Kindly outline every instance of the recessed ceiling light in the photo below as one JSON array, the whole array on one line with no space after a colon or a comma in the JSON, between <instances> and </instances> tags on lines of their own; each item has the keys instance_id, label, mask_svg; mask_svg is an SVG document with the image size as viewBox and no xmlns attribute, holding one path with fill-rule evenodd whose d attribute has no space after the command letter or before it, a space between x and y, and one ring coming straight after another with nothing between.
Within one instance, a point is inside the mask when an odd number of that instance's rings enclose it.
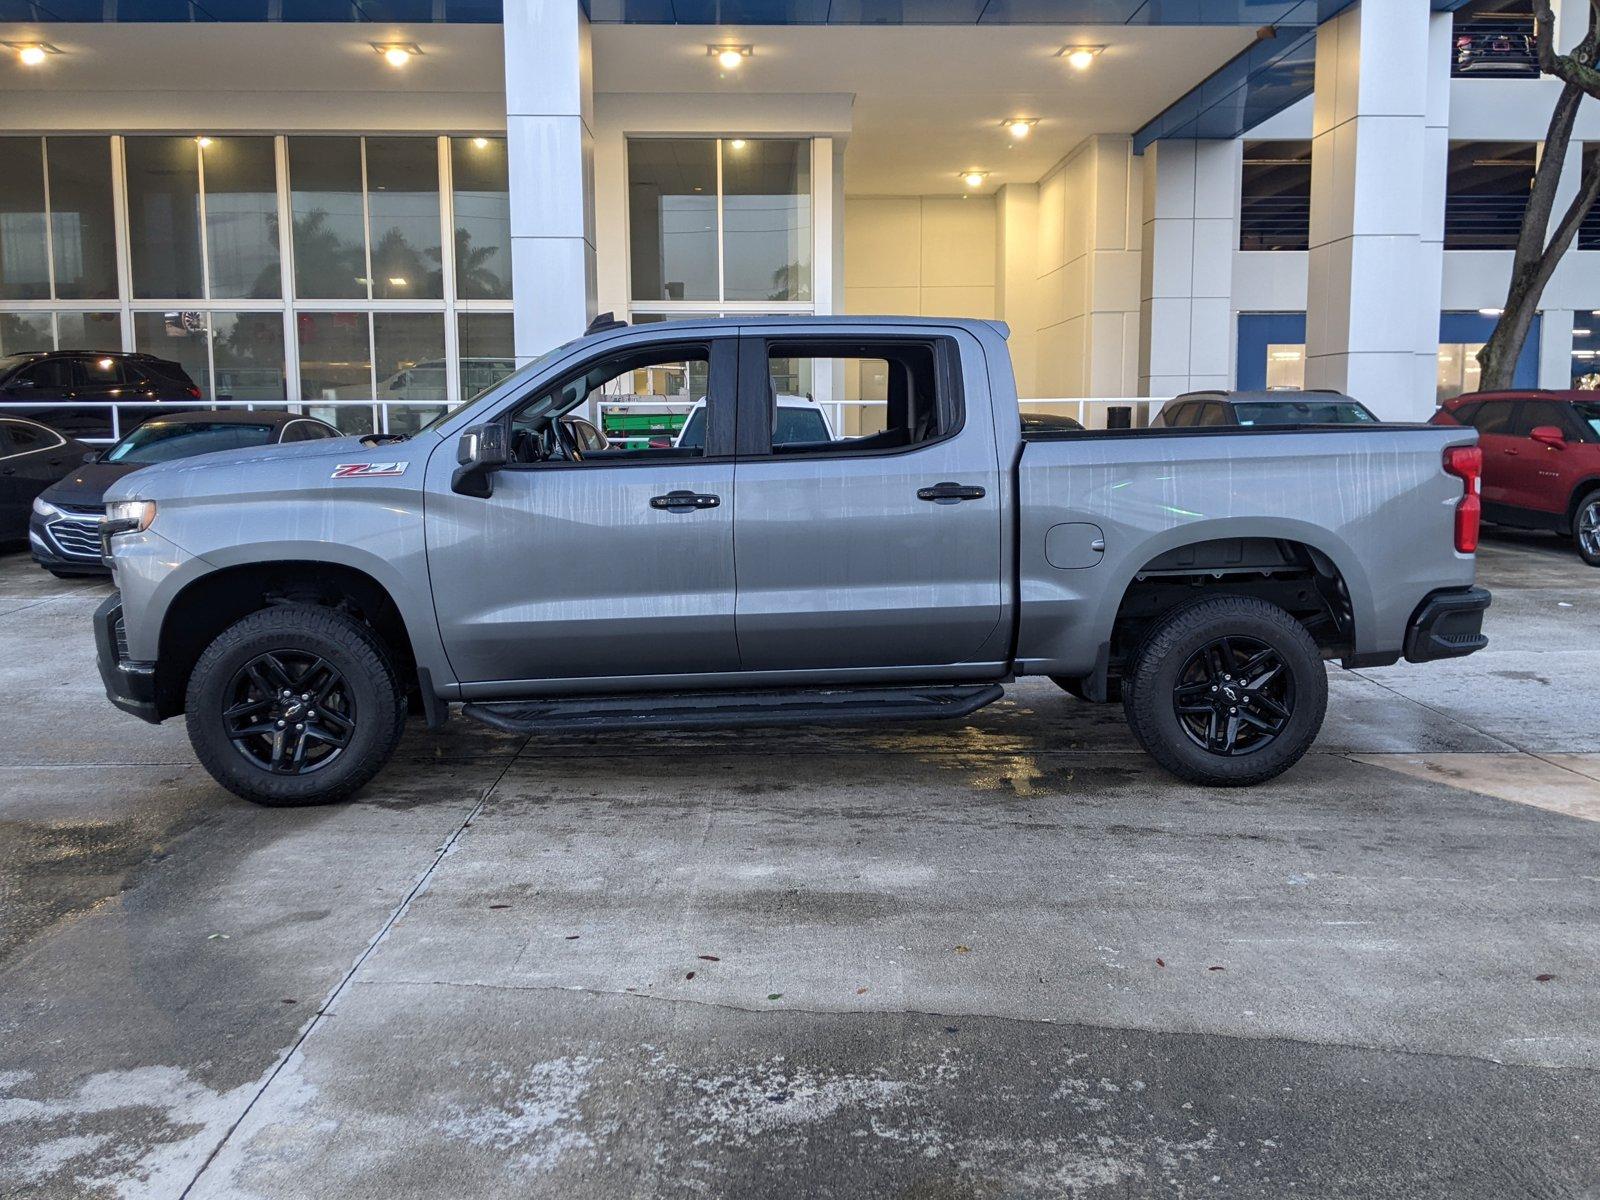
<instances>
[{"instance_id":1,"label":"recessed ceiling light","mask_svg":"<svg viewBox=\"0 0 1600 1200\"><path fill-rule=\"evenodd\" d=\"M423 52L418 44L397 42L385 43L373 42L372 47L390 66L398 69L404 67L415 57L420 56Z\"/></svg>"},{"instance_id":2,"label":"recessed ceiling light","mask_svg":"<svg viewBox=\"0 0 1600 1200\"><path fill-rule=\"evenodd\" d=\"M1501 308L1486 307L1488 308L1480 308L1477 310L1479 314L1488 317L1498 317L1504 314Z\"/></svg>"},{"instance_id":3,"label":"recessed ceiling light","mask_svg":"<svg viewBox=\"0 0 1600 1200\"><path fill-rule=\"evenodd\" d=\"M978 170L969 170L958 173L968 188L975 188L981 187L990 172Z\"/></svg>"},{"instance_id":4,"label":"recessed ceiling light","mask_svg":"<svg viewBox=\"0 0 1600 1200\"><path fill-rule=\"evenodd\" d=\"M1102 45L1076 45L1064 47L1056 55L1063 58L1073 69L1081 71L1090 67L1098 56L1107 48Z\"/></svg>"},{"instance_id":5,"label":"recessed ceiling light","mask_svg":"<svg viewBox=\"0 0 1600 1200\"><path fill-rule=\"evenodd\" d=\"M748 143L745 139L740 138L730 139L729 145L732 150L739 151L745 149Z\"/></svg>"},{"instance_id":6,"label":"recessed ceiling light","mask_svg":"<svg viewBox=\"0 0 1600 1200\"><path fill-rule=\"evenodd\" d=\"M488 148L489 140L481 135L472 139L474 147L480 150Z\"/></svg>"},{"instance_id":7,"label":"recessed ceiling light","mask_svg":"<svg viewBox=\"0 0 1600 1200\"><path fill-rule=\"evenodd\" d=\"M213 139L207 136L199 136L194 139L198 146L203 149L210 147L213 143Z\"/></svg>"},{"instance_id":8,"label":"recessed ceiling light","mask_svg":"<svg viewBox=\"0 0 1600 1200\"><path fill-rule=\"evenodd\" d=\"M61 54L60 49L48 43L38 42L19 42L9 41L2 44L15 52L19 61L23 66L40 66L51 56Z\"/></svg>"},{"instance_id":9,"label":"recessed ceiling light","mask_svg":"<svg viewBox=\"0 0 1600 1200\"><path fill-rule=\"evenodd\" d=\"M707 47L708 55L715 58L722 69L730 71L738 68L744 59L753 56L753 46L746 44L712 44Z\"/></svg>"},{"instance_id":10,"label":"recessed ceiling light","mask_svg":"<svg viewBox=\"0 0 1600 1200\"><path fill-rule=\"evenodd\" d=\"M1579 337L1589 337L1592 331L1588 328L1578 327L1574 327L1573 331L1573 335Z\"/></svg>"},{"instance_id":11,"label":"recessed ceiling light","mask_svg":"<svg viewBox=\"0 0 1600 1200\"><path fill-rule=\"evenodd\" d=\"M1038 118L1011 118L1001 122L1002 126L1010 133L1012 137L1019 140L1024 139L1028 136L1034 126L1038 124Z\"/></svg>"}]
</instances>

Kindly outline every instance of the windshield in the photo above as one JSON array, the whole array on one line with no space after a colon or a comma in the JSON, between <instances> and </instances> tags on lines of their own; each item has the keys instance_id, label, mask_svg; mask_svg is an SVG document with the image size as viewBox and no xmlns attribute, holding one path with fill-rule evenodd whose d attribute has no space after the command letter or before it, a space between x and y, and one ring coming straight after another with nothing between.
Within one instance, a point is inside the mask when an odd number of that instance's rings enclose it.
<instances>
[{"instance_id":1,"label":"windshield","mask_svg":"<svg viewBox=\"0 0 1600 1200\"><path fill-rule=\"evenodd\" d=\"M268 424L184 422L178 423L156 420L140 426L115 445L105 456L103 461L148 464L170 461L212 452L268 444L275 430Z\"/></svg>"},{"instance_id":2,"label":"windshield","mask_svg":"<svg viewBox=\"0 0 1600 1200\"><path fill-rule=\"evenodd\" d=\"M1595 440L1600 440L1600 400L1576 402L1572 406L1580 421L1584 423L1592 433Z\"/></svg>"},{"instance_id":3,"label":"windshield","mask_svg":"<svg viewBox=\"0 0 1600 1200\"><path fill-rule=\"evenodd\" d=\"M552 359L565 353L582 338L565 342L509 374L499 375L483 384L464 403L470 404L491 390L508 383L515 384L526 381ZM460 410L458 406L444 408L433 418L421 426L417 432L430 430L447 420ZM482 375L470 367L471 363L499 362L499 360L480 360L469 360L463 364L463 383L468 385L480 382Z\"/></svg>"},{"instance_id":4,"label":"windshield","mask_svg":"<svg viewBox=\"0 0 1600 1200\"><path fill-rule=\"evenodd\" d=\"M1316 400L1310 401L1253 402L1234 404L1240 426L1303 424L1352 424L1376 422L1377 418L1363 406L1353 400Z\"/></svg>"}]
</instances>

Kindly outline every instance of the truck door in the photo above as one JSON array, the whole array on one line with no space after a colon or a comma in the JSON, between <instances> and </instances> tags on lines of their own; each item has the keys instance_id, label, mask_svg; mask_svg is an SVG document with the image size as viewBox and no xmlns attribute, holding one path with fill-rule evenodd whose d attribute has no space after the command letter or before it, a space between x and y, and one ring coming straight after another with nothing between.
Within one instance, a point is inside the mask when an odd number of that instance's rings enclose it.
<instances>
[{"instance_id":1,"label":"truck door","mask_svg":"<svg viewBox=\"0 0 1600 1200\"><path fill-rule=\"evenodd\" d=\"M628 347L595 355L510 402L497 418L507 422L513 461L493 475L493 494L485 500L451 490L456 447L444 445L430 457L426 522L430 573L440 631L451 663L461 682L563 680L734 672L739 664L734 632L732 431L737 341L731 338L629 340ZM703 398L707 403L710 434L701 446L584 450L562 416L594 413L607 403L681 413Z\"/></svg>"},{"instance_id":2,"label":"truck door","mask_svg":"<svg viewBox=\"0 0 1600 1200\"><path fill-rule=\"evenodd\" d=\"M743 669L813 671L1001 662L1009 639L1002 621L1003 488L981 349L966 333L854 336L747 335L741 344L735 520L736 626ZM803 420L806 404L814 405L827 421Z\"/></svg>"}]
</instances>

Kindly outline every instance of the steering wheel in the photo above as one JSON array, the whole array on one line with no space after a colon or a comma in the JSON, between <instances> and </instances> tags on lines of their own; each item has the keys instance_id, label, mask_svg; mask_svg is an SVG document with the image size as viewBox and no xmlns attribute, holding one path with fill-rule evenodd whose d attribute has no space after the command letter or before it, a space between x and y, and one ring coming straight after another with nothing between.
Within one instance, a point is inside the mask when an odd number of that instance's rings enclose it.
<instances>
[{"instance_id":1,"label":"steering wheel","mask_svg":"<svg viewBox=\"0 0 1600 1200\"><path fill-rule=\"evenodd\" d=\"M575 432L564 420L557 418L551 424L552 437L549 458L555 460L578 462L582 460L582 454L577 443Z\"/></svg>"},{"instance_id":2,"label":"steering wheel","mask_svg":"<svg viewBox=\"0 0 1600 1200\"><path fill-rule=\"evenodd\" d=\"M525 427L513 426L511 453L512 461L518 463L535 463L543 460L545 456L541 437Z\"/></svg>"}]
</instances>

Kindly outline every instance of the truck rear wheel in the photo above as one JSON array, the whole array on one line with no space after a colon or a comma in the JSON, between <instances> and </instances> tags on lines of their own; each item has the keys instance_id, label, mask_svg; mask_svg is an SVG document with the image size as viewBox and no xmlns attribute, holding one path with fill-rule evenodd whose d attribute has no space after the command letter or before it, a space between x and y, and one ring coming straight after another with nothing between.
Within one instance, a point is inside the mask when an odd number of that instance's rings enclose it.
<instances>
[{"instance_id":1,"label":"truck rear wheel","mask_svg":"<svg viewBox=\"0 0 1600 1200\"><path fill-rule=\"evenodd\" d=\"M393 753L403 730L406 710L403 691L381 641L367 626L340 612L308 605L282 605L252 613L225 630L202 653L191 674L186 695L187 730L200 762L218 783L246 800L269 806L319 805L342 801L370 781Z\"/></svg>"},{"instance_id":2,"label":"truck rear wheel","mask_svg":"<svg viewBox=\"0 0 1600 1200\"><path fill-rule=\"evenodd\" d=\"M1149 632L1128 665L1124 705L1134 737L1161 766L1183 780L1211 786L1244 786L1270 780L1297 762L1314 741L1326 713L1327 675L1316 643L1293 616L1272 604L1246 596L1222 596L1185 606L1165 616Z\"/></svg>"}]
</instances>

